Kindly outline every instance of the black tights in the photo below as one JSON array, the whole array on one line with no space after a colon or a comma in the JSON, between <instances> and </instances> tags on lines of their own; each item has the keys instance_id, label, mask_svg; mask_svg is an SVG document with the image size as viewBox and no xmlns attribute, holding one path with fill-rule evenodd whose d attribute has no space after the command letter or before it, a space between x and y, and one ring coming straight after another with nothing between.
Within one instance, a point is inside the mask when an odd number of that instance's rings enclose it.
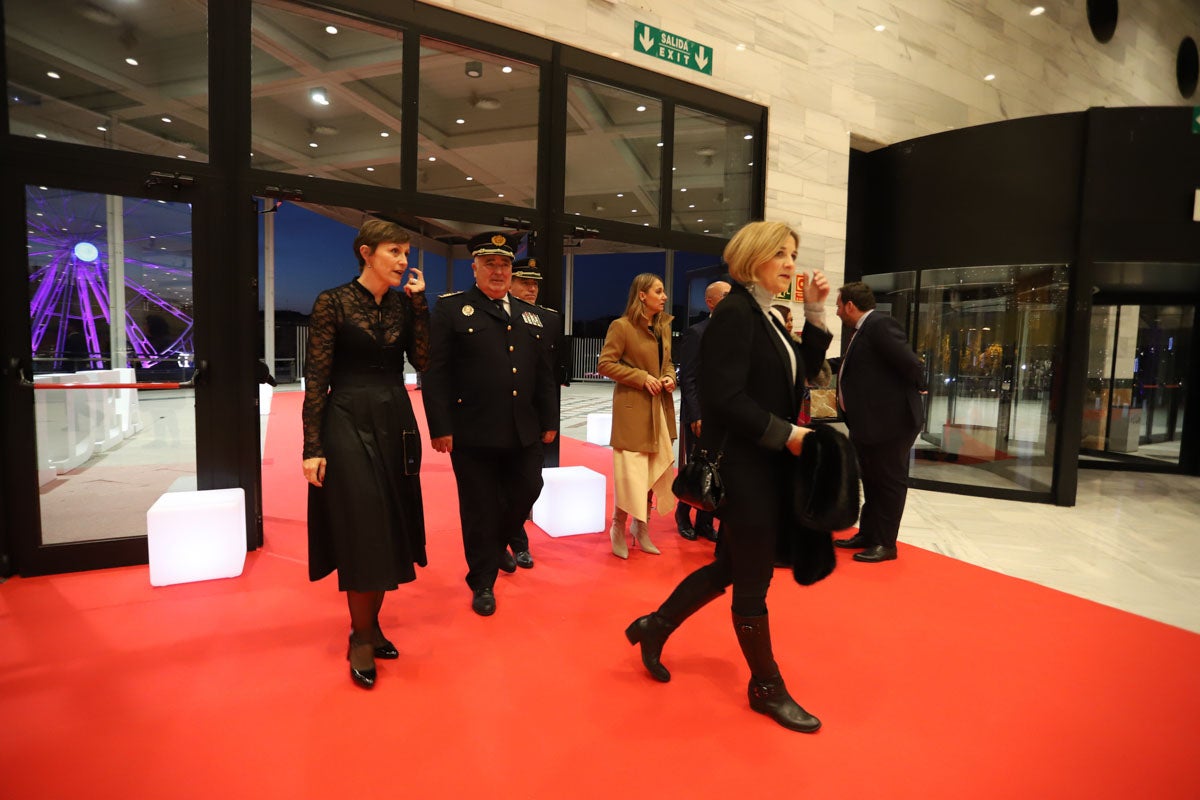
<instances>
[{"instance_id":1,"label":"black tights","mask_svg":"<svg viewBox=\"0 0 1200 800\"><path fill-rule=\"evenodd\" d=\"M347 591L346 595L351 618L353 632L355 636L365 639L373 639L375 630L378 626L378 616L381 609L385 593L381 591L366 592L352 591Z\"/></svg>"},{"instance_id":2,"label":"black tights","mask_svg":"<svg viewBox=\"0 0 1200 800\"><path fill-rule=\"evenodd\" d=\"M732 612L740 616L760 616L766 613L766 597L774 569L775 532L771 529L739 526L735 520L723 520L721 536L714 561L685 577L659 609L659 614L676 625L697 608L697 603L704 598L721 592L732 584Z\"/></svg>"}]
</instances>

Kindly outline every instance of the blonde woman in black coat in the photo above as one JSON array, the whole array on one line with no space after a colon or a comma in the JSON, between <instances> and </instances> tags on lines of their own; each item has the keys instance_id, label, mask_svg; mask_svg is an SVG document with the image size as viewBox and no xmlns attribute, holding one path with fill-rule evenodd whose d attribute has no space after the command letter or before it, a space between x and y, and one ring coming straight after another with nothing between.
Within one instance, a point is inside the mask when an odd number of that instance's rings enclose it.
<instances>
[{"instance_id":1,"label":"blonde woman in black coat","mask_svg":"<svg viewBox=\"0 0 1200 800\"><path fill-rule=\"evenodd\" d=\"M643 664L655 680L669 682L670 674L659 658L667 638L684 620L732 586L732 613L736 636L751 673L748 691L750 707L792 730L812 733L822 724L790 697L773 656L766 601L773 570L777 535L794 523L791 512L793 463L809 430L795 425L804 383L816 375L831 340L824 322L824 302L830 290L825 275L816 271L805 305L806 320L801 345L794 342L770 302L793 281L799 236L785 224L754 221L738 231L726 247L723 255L735 282L731 292L715 310L701 344L700 394L703 419L702 444L711 451L723 450L721 469L727 500L717 514L722 524L721 542L714 561L687 576L657 610L632 622L625 633L631 643L640 644Z\"/></svg>"}]
</instances>

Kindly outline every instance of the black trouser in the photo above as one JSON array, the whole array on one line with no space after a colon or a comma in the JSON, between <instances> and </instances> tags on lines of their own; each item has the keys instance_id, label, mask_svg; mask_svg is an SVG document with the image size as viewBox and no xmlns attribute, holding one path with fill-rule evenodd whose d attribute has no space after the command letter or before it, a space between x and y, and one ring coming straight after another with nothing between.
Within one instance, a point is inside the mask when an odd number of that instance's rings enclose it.
<instances>
[{"instance_id":1,"label":"black trouser","mask_svg":"<svg viewBox=\"0 0 1200 800\"><path fill-rule=\"evenodd\" d=\"M907 435L903 437L869 445L855 441L864 495L859 522L859 529L869 546L878 545L895 548L906 501L910 453L916 435Z\"/></svg>"},{"instance_id":2,"label":"black trouser","mask_svg":"<svg viewBox=\"0 0 1200 800\"><path fill-rule=\"evenodd\" d=\"M464 551L468 567L466 582L473 591L493 586L498 571L500 555L507 545L512 531L523 523L542 488L542 448L540 442L527 447L509 448L491 448L453 447L451 458L457 484Z\"/></svg>"},{"instance_id":3,"label":"black trouser","mask_svg":"<svg viewBox=\"0 0 1200 800\"><path fill-rule=\"evenodd\" d=\"M732 612L741 616L758 616L766 613L766 597L774 569L776 531L768 528L741 526L736 519L724 518L722 522L721 535L713 562L694 571L681 582L659 609L658 613L672 624L678 625L696 605L698 599L717 593L732 585Z\"/></svg>"}]
</instances>

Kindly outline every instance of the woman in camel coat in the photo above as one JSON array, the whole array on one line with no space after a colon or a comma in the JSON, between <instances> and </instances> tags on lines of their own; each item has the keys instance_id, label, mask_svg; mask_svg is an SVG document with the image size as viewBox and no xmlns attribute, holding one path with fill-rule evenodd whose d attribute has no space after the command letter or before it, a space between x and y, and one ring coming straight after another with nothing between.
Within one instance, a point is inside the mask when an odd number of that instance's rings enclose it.
<instances>
[{"instance_id":1,"label":"woman in camel coat","mask_svg":"<svg viewBox=\"0 0 1200 800\"><path fill-rule=\"evenodd\" d=\"M671 316L665 312L667 298L661 278L651 273L637 275L632 283L625 313L610 325L598 364L598 372L616 382L614 389L611 443L614 454L614 515L610 536L613 554L621 558L629 557L624 524L632 516L629 532L643 551L654 555L660 552L648 536L648 521L652 495L658 495L660 514L670 513L675 503L670 487L673 477L673 441L676 437L675 416L672 393L676 385L676 375L671 360Z\"/></svg>"}]
</instances>

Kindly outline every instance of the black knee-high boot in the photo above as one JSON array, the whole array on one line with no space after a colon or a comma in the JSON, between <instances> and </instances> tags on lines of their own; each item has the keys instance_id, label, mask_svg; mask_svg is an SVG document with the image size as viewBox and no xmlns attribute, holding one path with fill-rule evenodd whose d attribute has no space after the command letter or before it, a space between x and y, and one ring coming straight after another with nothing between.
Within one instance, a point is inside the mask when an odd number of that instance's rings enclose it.
<instances>
[{"instance_id":1,"label":"black knee-high boot","mask_svg":"<svg viewBox=\"0 0 1200 800\"><path fill-rule=\"evenodd\" d=\"M661 682L669 682L671 673L660 662L662 650L668 637L683 621L714 599L724 594L725 588L713 585L709 575L701 568L684 579L657 611L638 618L627 627L625 634L631 644L640 644L642 662L652 677Z\"/></svg>"},{"instance_id":2,"label":"black knee-high boot","mask_svg":"<svg viewBox=\"0 0 1200 800\"><path fill-rule=\"evenodd\" d=\"M821 725L821 721L798 705L789 694L773 656L768 617L766 613L758 616L744 617L734 613L733 621L738 641L751 672L748 693L751 708L774 719L777 723L791 730L802 732L815 732Z\"/></svg>"}]
</instances>

